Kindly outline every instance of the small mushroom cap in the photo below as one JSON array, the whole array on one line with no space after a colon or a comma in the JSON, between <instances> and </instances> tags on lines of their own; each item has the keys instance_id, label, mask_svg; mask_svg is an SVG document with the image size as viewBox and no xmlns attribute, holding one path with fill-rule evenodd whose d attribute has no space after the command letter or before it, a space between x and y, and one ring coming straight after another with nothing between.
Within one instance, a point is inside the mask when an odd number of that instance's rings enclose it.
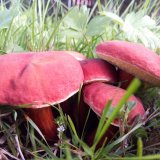
<instances>
[{"instance_id":1,"label":"small mushroom cap","mask_svg":"<svg viewBox=\"0 0 160 160\"><path fill-rule=\"evenodd\" d=\"M111 107L115 107L124 95L126 91L120 88L107 84L105 84L101 82L95 82L90 84L89 84L84 87L83 94L84 102L88 104L91 108L97 115L101 116L105 106L109 100L113 100L112 101ZM133 108L130 112L128 116L128 123L129 123L133 122L136 117L136 116L141 115L139 116L144 115L145 111L143 106L139 99L132 95L128 100L127 102L133 101L137 103L135 105ZM112 124L116 126L119 126L119 121L117 118Z\"/></svg>"},{"instance_id":2,"label":"small mushroom cap","mask_svg":"<svg viewBox=\"0 0 160 160\"><path fill-rule=\"evenodd\" d=\"M81 53L73 51L63 51L66 53L72 56L79 61L85 60L86 58L86 56Z\"/></svg>"},{"instance_id":3,"label":"small mushroom cap","mask_svg":"<svg viewBox=\"0 0 160 160\"><path fill-rule=\"evenodd\" d=\"M83 72L81 67L79 63L76 59L62 51L52 51L48 52L34 53L8 54L0 56L0 71L1 75L0 82L0 105L8 105L15 106L24 105L24 107L36 108L47 107L47 106L62 102L67 99L74 94L79 90L80 86L83 82Z\"/></svg>"},{"instance_id":4,"label":"small mushroom cap","mask_svg":"<svg viewBox=\"0 0 160 160\"><path fill-rule=\"evenodd\" d=\"M111 83L115 83L117 80L117 74L116 70L114 66L101 59L85 59L87 60L80 61L81 66L84 74L84 84L91 83L89 82L101 81Z\"/></svg>"},{"instance_id":5,"label":"small mushroom cap","mask_svg":"<svg viewBox=\"0 0 160 160\"><path fill-rule=\"evenodd\" d=\"M134 43L122 41L107 41L109 42L104 42L98 45L96 48L97 55L101 58L117 66L121 69L145 81L154 85L160 86L160 63L158 59L158 55L150 50L146 48L142 45Z\"/></svg>"}]
</instances>

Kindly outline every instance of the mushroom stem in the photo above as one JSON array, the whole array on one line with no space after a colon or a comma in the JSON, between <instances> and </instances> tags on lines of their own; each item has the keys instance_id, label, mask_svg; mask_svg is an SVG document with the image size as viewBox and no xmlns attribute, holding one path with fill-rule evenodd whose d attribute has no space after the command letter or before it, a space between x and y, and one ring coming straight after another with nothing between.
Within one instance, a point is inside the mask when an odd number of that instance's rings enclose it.
<instances>
[{"instance_id":1,"label":"mushroom stem","mask_svg":"<svg viewBox=\"0 0 160 160\"><path fill-rule=\"evenodd\" d=\"M28 115L38 127L44 135L47 140L49 141L53 141L57 139L57 127L54 121L54 117L52 112L51 107L46 107L44 108L33 109L33 108L26 109L27 116Z\"/></svg>"}]
</instances>

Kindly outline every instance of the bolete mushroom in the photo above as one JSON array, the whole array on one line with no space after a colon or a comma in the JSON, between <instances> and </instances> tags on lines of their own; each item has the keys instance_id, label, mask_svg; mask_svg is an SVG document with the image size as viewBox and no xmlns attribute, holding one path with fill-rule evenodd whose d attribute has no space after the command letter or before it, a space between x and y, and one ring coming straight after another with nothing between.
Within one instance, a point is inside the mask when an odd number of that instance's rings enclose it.
<instances>
[{"instance_id":1,"label":"bolete mushroom","mask_svg":"<svg viewBox=\"0 0 160 160\"><path fill-rule=\"evenodd\" d=\"M99 57L107 61L125 71L139 78L144 81L157 86L160 86L160 64L159 59L157 54L140 44L129 42L115 40L113 41L103 42L96 47L96 52Z\"/></svg>"},{"instance_id":2,"label":"bolete mushroom","mask_svg":"<svg viewBox=\"0 0 160 160\"><path fill-rule=\"evenodd\" d=\"M87 59L80 61L81 66L84 74L84 84L88 84L89 83L98 81L110 83L114 83L117 82L117 73L115 67L107 62L101 59L95 58L91 58L93 59Z\"/></svg>"},{"instance_id":3,"label":"bolete mushroom","mask_svg":"<svg viewBox=\"0 0 160 160\"><path fill-rule=\"evenodd\" d=\"M68 54L72 56L79 61L85 60L86 58L86 56L81 53L74 51L63 51L67 54Z\"/></svg>"},{"instance_id":4,"label":"bolete mushroom","mask_svg":"<svg viewBox=\"0 0 160 160\"><path fill-rule=\"evenodd\" d=\"M0 55L0 71L1 75L0 82L0 104L3 105L16 106L20 106L26 109L28 114L33 120L45 136L47 140L53 140L57 137L56 129L56 125L51 110L50 106L64 101L73 95L79 90L81 83L83 83L83 72L81 67L79 63L76 59L62 51L51 51L47 52L40 52L38 53L34 52L30 53L12 54Z\"/></svg>"},{"instance_id":5,"label":"bolete mushroom","mask_svg":"<svg viewBox=\"0 0 160 160\"><path fill-rule=\"evenodd\" d=\"M112 108L116 107L116 106L120 100L124 95L126 91L120 88L107 84L100 82L95 82L84 86L83 93L83 98L85 103L89 105L94 112L99 116L101 116L104 109L104 108L109 100L112 100L111 107ZM135 105L131 110L128 115L127 122L128 124L132 124L136 117L139 116L140 116L141 119L145 113L144 107L139 99L132 95L128 100L127 102L134 102L135 104ZM112 123L113 126L119 127L120 125L120 118L116 118ZM88 141L89 144L91 144L93 140L93 138L91 140L91 137ZM111 130L110 133L112 133ZM93 135L91 136L93 137Z\"/></svg>"},{"instance_id":6,"label":"bolete mushroom","mask_svg":"<svg viewBox=\"0 0 160 160\"><path fill-rule=\"evenodd\" d=\"M87 59L80 61L81 66L84 74L84 85L88 85L87 84L100 81L100 82L104 82L114 84L118 81L117 78L117 72L115 67L107 62L101 59L97 58L93 58L91 59ZM83 97L81 95L80 104L74 103L75 105L73 108L73 120L74 120L77 127L78 132L81 134L85 125L85 124L88 125L86 131L90 130L90 127L88 127L89 125L97 120L97 118L91 111L89 117L88 115L89 109L83 101ZM88 117L87 123L88 124L86 124L86 120ZM83 93L83 89L82 87L82 91Z\"/></svg>"}]
</instances>

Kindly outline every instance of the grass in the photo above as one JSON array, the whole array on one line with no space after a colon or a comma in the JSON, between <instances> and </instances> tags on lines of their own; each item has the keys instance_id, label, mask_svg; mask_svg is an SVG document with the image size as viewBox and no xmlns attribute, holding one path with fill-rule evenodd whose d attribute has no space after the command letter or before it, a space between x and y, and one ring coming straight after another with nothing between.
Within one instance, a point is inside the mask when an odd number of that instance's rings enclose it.
<instances>
[{"instance_id":1,"label":"grass","mask_svg":"<svg viewBox=\"0 0 160 160\"><path fill-rule=\"evenodd\" d=\"M5 4L1 2L0 11L0 53L2 54L15 52L34 51L59 50L74 50L82 53L89 58L96 57L94 51L96 46L100 41L116 39L138 42L143 44L160 54L160 19L158 15L160 3L159 0L147 0L143 3L137 4L132 0L130 4L123 12L121 10L123 1L118 0L116 1L110 0L104 5L97 1L90 11L86 6L69 8L59 1L55 5L54 11L49 15L48 10L52 9L49 4L50 0L46 5L42 0L34 1L32 6L26 9L22 5L19 0L15 0L9 9L6 9ZM129 96L135 92L139 85L139 81L135 80L131 85L122 101L120 101L115 111L111 113L110 117L106 122L104 114L100 119L93 146L91 147L87 145L83 138L81 138L77 132L75 124L71 117L67 115L59 108L58 112L60 116L56 119L59 123L59 127L64 126L64 130L59 133L59 141L56 143L48 143L45 139L40 131L34 123L24 114L23 110L19 109L18 110L6 107L1 107L0 122L1 131L0 136L0 150L2 157L10 159L51 159L60 160L65 159L72 160L93 159L91 160L104 159L141 160L150 159L160 159L160 152L157 148L159 139L155 142L152 141L152 130L158 131L160 123L159 110L159 88L154 88L142 90L138 93L143 100L145 107L150 109L148 118L145 124L140 122L131 127L129 131L121 136L117 135L97 150L96 146L103 135L110 125ZM127 142L128 147L125 147L123 142ZM107 108L104 113L109 111ZM80 100L80 93L78 100ZM148 141L151 140L150 144Z\"/></svg>"}]
</instances>

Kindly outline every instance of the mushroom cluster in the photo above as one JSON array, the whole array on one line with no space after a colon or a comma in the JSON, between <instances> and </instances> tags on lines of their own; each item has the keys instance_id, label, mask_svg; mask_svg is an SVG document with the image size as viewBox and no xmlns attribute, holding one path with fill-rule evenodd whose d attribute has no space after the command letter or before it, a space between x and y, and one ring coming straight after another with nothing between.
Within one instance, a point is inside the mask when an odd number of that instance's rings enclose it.
<instances>
[{"instance_id":1,"label":"mushroom cluster","mask_svg":"<svg viewBox=\"0 0 160 160\"><path fill-rule=\"evenodd\" d=\"M8 54L0 56L0 71L1 75L0 84L0 104L3 105L23 107L27 115L32 119L42 132L47 140L57 141L57 125L54 118L53 110L51 106L62 102L62 110L65 110L72 117L74 122L77 123L79 134L81 134L86 120L88 110L91 108L93 115L88 120L92 127L88 128L88 135L86 135L86 141L89 145L92 144L94 134L97 128L97 116L101 116L105 106L109 100L112 100L111 107L115 107L126 91L125 90L130 82L135 76L142 80L155 86L160 86L160 62L158 56L150 50L139 44L121 41L108 41L100 44L96 47L96 51L98 58L88 59L80 53L68 51L51 51L38 53L33 52L17 54ZM142 103L139 98L138 98L133 95L129 98L128 102L134 102L135 105L129 113L127 121L130 125L137 116L143 117L145 111ZM67 100L78 92L82 85L81 99L79 105L73 101L69 107ZM118 128L120 124L120 119L116 118L112 124L114 128ZM121 81L121 87L116 86Z\"/></svg>"}]
</instances>

